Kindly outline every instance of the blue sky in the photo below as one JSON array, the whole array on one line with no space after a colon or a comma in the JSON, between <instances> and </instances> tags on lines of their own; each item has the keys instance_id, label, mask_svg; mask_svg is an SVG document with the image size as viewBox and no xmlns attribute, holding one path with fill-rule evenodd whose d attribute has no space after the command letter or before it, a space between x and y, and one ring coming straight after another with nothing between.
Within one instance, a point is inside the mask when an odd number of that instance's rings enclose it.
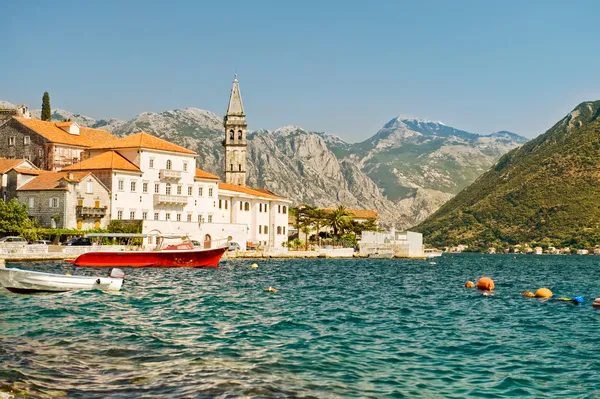
<instances>
[{"instance_id":1,"label":"blue sky","mask_svg":"<svg viewBox=\"0 0 600 399\"><path fill-rule=\"evenodd\" d=\"M598 38L599 1L333 1L166 1L45 1L9 2L3 4L2 47L0 54L0 100L26 104L39 109L43 91L50 91L52 106L99 118L114 117L128 120L140 112L196 107L224 114L234 72L238 73L250 130L296 124L307 129L334 133L350 141L360 141L375 133L386 121L401 113L440 121L458 128L482 134L506 129L532 138L543 132L582 101L600 99L600 42Z\"/></svg>"}]
</instances>

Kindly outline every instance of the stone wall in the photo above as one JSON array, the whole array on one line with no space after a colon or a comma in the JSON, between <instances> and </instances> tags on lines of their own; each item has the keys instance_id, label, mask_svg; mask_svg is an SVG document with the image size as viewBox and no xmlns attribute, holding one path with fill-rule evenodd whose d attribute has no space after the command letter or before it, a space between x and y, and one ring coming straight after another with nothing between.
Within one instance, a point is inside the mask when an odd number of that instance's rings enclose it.
<instances>
[{"instance_id":1,"label":"stone wall","mask_svg":"<svg viewBox=\"0 0 600 399\"><path fill-rule=\"evenodd\" d=\"M22 158L30 160L35 166L41 169L46 169L47 165L47 145L49 142L43 137L33 132L13 119L8 122L0 126L0 157L11 159L17 159ZM25 137L29 137L29 144L25 144Z\"/></svg>"},{"instance_id":2,"label":"stone wall","mask_svg":"<svg viewBox=\"0 0 600 399\"><path fill-rule=\"evenodd\" d=\"M36 220L41 227L52 228L72 228L74 227L65 225L65 202L68 191L64 190L41 190L37 191L17 191L17 197L20 202L26 204L30 216ZM50 207L52 198L58 198L58 207ZM33 203L29 201L33 197ZM54 218L55 223L52 222Z\"/></svg>"}]
</instances>

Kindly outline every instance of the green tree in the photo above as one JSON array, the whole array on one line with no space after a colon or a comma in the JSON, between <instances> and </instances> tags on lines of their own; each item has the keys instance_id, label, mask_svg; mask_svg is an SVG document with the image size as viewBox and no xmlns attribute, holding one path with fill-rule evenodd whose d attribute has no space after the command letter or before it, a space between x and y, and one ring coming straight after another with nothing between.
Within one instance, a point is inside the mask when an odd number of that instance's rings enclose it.
<instances>
[{"instance_id":1,"label":"green tree","mask_svg":"<svg viewBox=\"0 0 600 399\"><path fill-rule=\"evenodd\" d=\"M328 222L329 226L333 229L334 236L339 237L350 224L350 214L342 204L332 212L328 214Z\"/></svg>"},{"instance_id":2,"label":"green tree","mask_svg":"<svg viewBox=\"0 0 600 399\"><path fill-rule=\"evenodd\" d=\"M327 221L327 213L322 209L318 208L314 208L309 211L309 217L313 226L314 226L319 244L320 245L321 238L319 234L322 227L326 225Z\"/></svg>"},{"instance_id":3,"label":"green tree","mask_svg":"<svg viewBox=\"0 0 600 399\"><path fill-rule=\"evenodd\" d=\"M35 224L29 217L26 205L20 203L14 198L8 202L0 201L0 234L9 235L20 235L24 233L29 237L25 238L35 239Z\"/></svg>"},{"instance_id":4,"label":"green tree","mask_svg":"<svg viewBox=\"0 0 600 399\"><path fill-rule=\"evenodd\" d=\"M42 102L41 120L46 121L51 121L51 113L50 100L48 92L44 92Z\"/></svg>"}]
</instances>

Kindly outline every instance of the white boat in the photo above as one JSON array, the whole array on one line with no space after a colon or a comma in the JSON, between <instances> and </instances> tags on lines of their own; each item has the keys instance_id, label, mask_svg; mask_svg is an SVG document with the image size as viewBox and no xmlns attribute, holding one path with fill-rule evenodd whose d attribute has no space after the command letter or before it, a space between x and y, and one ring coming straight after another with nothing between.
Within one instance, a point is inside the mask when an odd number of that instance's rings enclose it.
<instances>
[{"instance_id":1,"label":"white boat","mask_svg":"<svg viewBox=\"0 0 600 399\"><path fill-rule=\"evenodd\" d=\"M13 268L0 268L0 283L8 290L12 292L19 293L54 292L64 292L78 290L92 290L96 289L106 291L120 291L123 281L124 273L119 269L112 269L108 277L78 276L55 274L24 270Z\"/></svg>"},{"instance_id":2,"label":"white boat","mask_svg":"<svg viewBox=\"0 0 600 399\"><path fill-rule=\"evenodd\" d=\"M429 258L440 257L442 256L442 251L439 250L434 248L428 248L424 249L424 254L425 258Z\"/></svg>"}]
</instances>

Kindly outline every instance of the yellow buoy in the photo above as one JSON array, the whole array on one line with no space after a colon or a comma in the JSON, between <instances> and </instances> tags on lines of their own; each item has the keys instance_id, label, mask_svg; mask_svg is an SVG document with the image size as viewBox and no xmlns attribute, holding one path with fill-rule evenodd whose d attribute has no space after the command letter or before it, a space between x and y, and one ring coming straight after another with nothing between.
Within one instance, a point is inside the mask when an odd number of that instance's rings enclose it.
<instances>
[{"instance_id":1,"label":"yellow buoy","mask_svg":"<svg viewBox=\"0 0 600 399\"><path fill-rule=\"evenodd\" d=\"M535 293L535 297L540 298L548 298L552 297L553 294L552 293L548 288L539 288Z\"/></svg>"},{"instance_id":2,"label":"yellow buoy","mask_svg":"<svg viewBox=\"0 0 600 399\"><path fill-rule=\"evenodd\" d=\"M255 263L254 263L250 266L253 268L258 268L258 265Z\"/></svg>"},{"instance_id":3,"label":"yellow buoy","mask_svg":"<svg viewBox=\"0 0 600 399\"><path fill-rule=\"evenodd\" d=\"M494 283L492 279L488 277L483 277L478 280L477 284L477 288L482 290L489 291L493 291L495 287Z\"/></svg>"},{"instance_id":4,"label":"yellow buoy","mask_svg":"<svg viewBox=\"0 0 600 399\"><path fill-rule=\"evenodd\" d=\"M467 281L464 285L465 288L473 288L475 287L475 283L471 281Z\"/></svg>"}]
</instances>

